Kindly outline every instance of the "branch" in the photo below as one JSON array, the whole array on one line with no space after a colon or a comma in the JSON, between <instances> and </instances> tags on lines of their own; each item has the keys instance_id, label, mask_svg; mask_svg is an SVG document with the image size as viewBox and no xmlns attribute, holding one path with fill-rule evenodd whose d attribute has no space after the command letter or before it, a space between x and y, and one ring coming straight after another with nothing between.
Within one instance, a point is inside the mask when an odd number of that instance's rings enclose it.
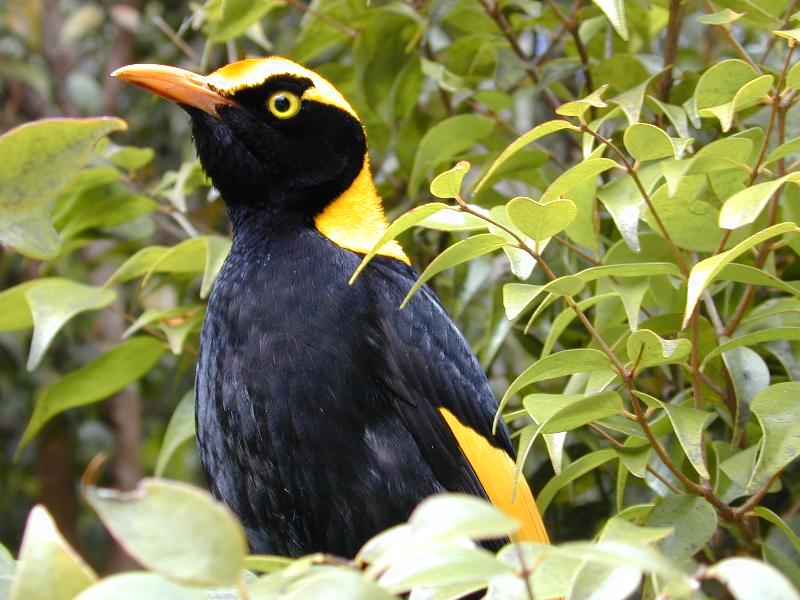
<instances>
[{"instance_id":1,"label":"branch","mask_svg":"<svg viewBox=\"0 0 800 600\"><path fill-rule=\"evenodd\" d=\"M677 58L678 44L682 19L681 0L670 0L669 11L669 17L666 36L663 64L666 70L661 77L659 83L659 98L664 102L668 102L670 93L673 83L673 69Z\"/></svg>"}]
</instances>

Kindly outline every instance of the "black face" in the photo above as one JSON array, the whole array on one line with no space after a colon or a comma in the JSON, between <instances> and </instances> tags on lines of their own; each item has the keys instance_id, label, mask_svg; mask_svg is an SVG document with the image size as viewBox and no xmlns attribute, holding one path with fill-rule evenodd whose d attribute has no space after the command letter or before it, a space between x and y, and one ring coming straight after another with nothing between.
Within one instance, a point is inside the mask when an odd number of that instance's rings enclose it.
<instances>
[{"instance_id":1,"label":"black face","mask_svg":"<svg viewBox=\"0 0 800 600\"><path fill-rule=\"evenodd\" d=\"M303 99L295 116L280 119L268 109L268 101L280 113L291 112L289 99L274 94L284 91L299 98L312 83L309 79L289 76L272 77L260 86L241 90L232 96L238 106L220 106L218 119L200 110L183 106L192 117L193 135L201 163L229 207L268 207L274 210L298 212L312 217L350 186L361 169L366 151L366 141L362 125L350 114L333 106Z\"/></svg>"}]
</instances>

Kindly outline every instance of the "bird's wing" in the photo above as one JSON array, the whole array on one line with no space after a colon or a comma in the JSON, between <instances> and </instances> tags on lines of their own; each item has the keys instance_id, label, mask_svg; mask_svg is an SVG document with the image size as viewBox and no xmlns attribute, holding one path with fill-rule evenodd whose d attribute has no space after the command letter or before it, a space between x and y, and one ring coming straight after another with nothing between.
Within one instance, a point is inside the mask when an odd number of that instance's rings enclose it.
<instances>
[{"instance_id":1,"label":"bird's wing","mask_svg":"<svg viewBox=\"0 0 800 600\"><path fill-rule=\"evenodd\" d=\"M528 484L522 476L514 492L515 467L513 446L503 423L493 435L492 425L497 403L486 376L468 344L432 291L425 285L404 309L398 309L400 301L417 276L414 270L398 261L379 257L376 267L386 275L382 285L388 292L381 315L386 361L384 380L397 397L396 407L404 422L416 439L446 490L484 494L493 504L523 522L517 539L548 543L548 537Z\"/></svg>"}]
</instances>

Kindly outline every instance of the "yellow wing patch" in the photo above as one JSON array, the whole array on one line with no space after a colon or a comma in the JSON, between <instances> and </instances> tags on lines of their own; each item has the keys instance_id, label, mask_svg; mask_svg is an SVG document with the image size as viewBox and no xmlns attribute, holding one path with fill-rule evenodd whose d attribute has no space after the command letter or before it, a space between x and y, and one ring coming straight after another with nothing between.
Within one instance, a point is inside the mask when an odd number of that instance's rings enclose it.
<instances>
[{"instance_id":1,"label":"yellow wing patch","mask_svg":"<svg viewBox=\"0 0 800 600\"><path fill-rule=\"evenodd\" d=\"M372 181L368 159L366 156L362 169L349 188L331 203L316 217L315 225L320 232L339 246L360 253L368 253L384 234L388 226L381 200ZM396 241L392 240L383 246L377 254L395 258L409 264L409 260L402 248Z\"/></svg>"},{"instance_id":2,"label":"yellow wing patch","mask_svg":"<svg viewBox=\"0 0 800 600\"><path fill-rule=\"evenodd\" d=\"M507 514L518 519L523 524L514 538L515 541L530 541L549 544L549 538L529 487L524 478L520 478L515 496L512 500L515 466L510 456L503 450L492 445L481 435L471 428L463 424L447 408L439 408L440 412L454 434L462 452L472 466L492 504Z\"/></svg>"},{"instance_id":3,"label":"yellow wing patch","mask_svg":"<svg viewBox=\"0 0 800 600\"><path fill-rule=\"evenodd\" d=\"M271 77L286 75L310 79L314 85L304 92L302 98L334 106L358 118L354 110L337 89L328 81L316 73L288 59L280 57L268 57L259 59L245 59L219 68L206 77L206 82L219 93L228 96L243 88L258 86L262 84Z\"/></svg>"}]
</instances>

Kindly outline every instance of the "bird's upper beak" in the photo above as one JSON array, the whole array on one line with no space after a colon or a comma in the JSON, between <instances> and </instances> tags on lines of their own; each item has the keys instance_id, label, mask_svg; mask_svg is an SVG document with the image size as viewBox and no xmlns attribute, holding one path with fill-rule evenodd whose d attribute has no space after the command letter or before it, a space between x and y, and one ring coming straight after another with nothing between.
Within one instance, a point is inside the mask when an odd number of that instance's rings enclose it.
<instances>
[{"instance_id":1,"label":"bird's upper beak","mask_svg":"<svg viewBox=\"0 0 800 600\"><path fill-rule=\"evenodd\" d=\"M133 64L115 70L111 75L144 88L174 102L194 107L203 111L215 117L219 116L217 110L220 105L236 105L232 100L223 96L209 86L206 78L193 72L173 67L153 64Z\"/></svg>"}]
</instances>

